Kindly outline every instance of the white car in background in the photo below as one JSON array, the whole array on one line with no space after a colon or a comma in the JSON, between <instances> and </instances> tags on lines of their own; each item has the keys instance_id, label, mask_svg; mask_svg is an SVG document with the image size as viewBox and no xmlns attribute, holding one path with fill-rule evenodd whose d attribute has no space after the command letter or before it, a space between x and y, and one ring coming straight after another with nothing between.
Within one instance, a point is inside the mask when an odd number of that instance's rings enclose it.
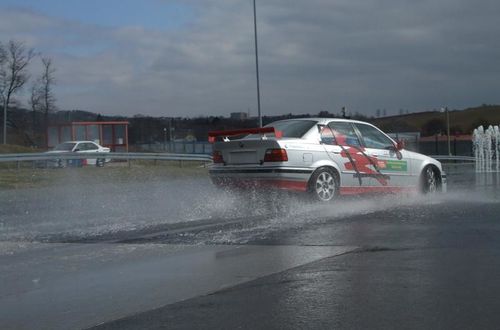
<instances>
[{"instance_id":1,"label":"white car in background","mask_svg":"<svg viewBox=\"0 0 500 330\"><path fill-rule=\"evenodd\" d=\"M69 152L78 153L109 153L111 148L104 147L92 141L68 141L57 145L53 150L46 152L50 154L59 153L71 153ZM88 159L82 159L82 162L80 163L76 160L56 159L54 165L57 167L65 167L69 165L75 165L76 162L79 165L94 165L99 167L104 166L105 162L109 162L110 159L102 158L90 158Z\"/></svg>"},{"instance_id":2,"label":"white car in background","mask_svg":"<svg viewBox=\"0 0 500 330\"><path fill-rule=\"evenodd\" d=\"M306 192L321 201L330 201L338 195L351 195L367 193L396 193L406 191L419 191L423 193L429 193L446 190L446 176L439 161L425 155L405 150L403 142L396 142L376 127L368 123L354 120L327 118L305 118L279 121L270 124L263 128L209 132L209 141L214 142L213 151L213 164L209 171L212 182L219 186L240 187L268 187ZM245 136L231 141L230 137Z\"/></svg>"}]
</instances>

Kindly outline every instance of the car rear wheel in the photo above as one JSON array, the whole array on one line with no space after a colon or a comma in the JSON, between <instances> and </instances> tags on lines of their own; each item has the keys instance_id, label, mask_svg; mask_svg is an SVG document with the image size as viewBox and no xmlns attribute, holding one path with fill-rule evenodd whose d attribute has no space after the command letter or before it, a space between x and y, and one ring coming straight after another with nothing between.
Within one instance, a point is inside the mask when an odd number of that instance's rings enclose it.
<instances>
[{"instance_id":1,"label":"car rear wheel","mask_svg":"<svg viewBox=\"0 0 500 330\"><path fill-rule=\"evenodd\" d=\"M338 195L339 185L339 177L337 173L333 170L327 167L323 167L316 170L313 174L311 178L309 189L311 194L314 199L323 202L327 202L332 200Z\"/></svg>"},{"instance_id":2,"label":"car rear wheel","mask_svg":"<svg viewBox=\"0 0 500 330\"><path fill-rule=\"evenodd\" d=\"M422 183L421 189L424 194L430 194L435 193L438 191L439 185L439 180L437 172L430 166L428 166L423 170L421 178L421 185Z\"/></svg>"}]
</instances>

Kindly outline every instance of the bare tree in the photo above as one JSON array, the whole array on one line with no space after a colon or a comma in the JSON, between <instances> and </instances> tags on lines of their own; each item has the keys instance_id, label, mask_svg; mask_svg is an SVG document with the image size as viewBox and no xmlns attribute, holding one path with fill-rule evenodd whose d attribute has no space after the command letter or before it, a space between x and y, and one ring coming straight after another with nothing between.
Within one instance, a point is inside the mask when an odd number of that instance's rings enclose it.
<instances>
[{"instance_id":1,"label":"bare tree","mask_svg":"<svg viewBox=\"0 0 500 330\"><path fill-rule=\"evenodd\" d=\"M36 140L37 122L37 112L41 112L42 94L40 89L41 83L40 79L37 79L31 86L31 92L29 102L32 112L32 136L33 140Z\"/></svg>"},{"instance_id":2,"label":"bare tree","mask_svg":"<svg viewBox=\"0 0 500 330\"><path fill-rule=\"evenodd\" d=\"M41 84L41 109L44 114L44 126L45 134L47 134L48 126L49 122L48 121L49 112L55 111L55 102L56 100L52 90L55 80L54 73L55 75L55 69L53 66L51 58L46 57L42 57L43 72L40 78ZM48 137L46 135L46 142Z\"/></svg>"},{"instance_id":3,"label":"bare tree","mask_svg":"<svg viewBox=\"0 0 500 330\"><path fill-rule=\"evenodd\" d=\"M7 57L5 49L2 43L0 43L0 65L3 66L6 60L6 56Z\"/></svg>"},{"instance_id":4,"label":"bare tree","mask_svg":"<svg viewBox=\"0 0 500 330\"><path fill-rule=\"evenodd\" d=\"M0 41L0 101L3 107L4 103L4 76L5 74L4 69L6 65L7 59L7 53L5 48L3 44ZM2 127L4 127L3 122L7 123L6 122L6 118L3 118L2 125ZM3 131L5 131L5 128L3 128Z\"/></svg>"},{"instance_id":5,"label":"bare tree","mask_svg":"<svg viewBox=\"0 0 500 330\"><path fill-rule=\"evenodd\" d=\"M33 134L35 134L36 126L36 113L41 112L44 116L43 127L46 135L48 127L48 119L49 113L56 110L55 102L56 100L52 90L55 83L55 69L53 66L51 58L43 57L41 59L43 66L42 74L36 79L32 85L30 98L29 102L32 108L33 124ZM47 143L47 136L45 136L45 140Z\"/></svg>"},{"instance_id":6,"label":"bare tree","mask_svg":"<svg viewBox=\"0 0 500 330\"><path fill-rule=\"evenodd\" d=\"M7 144L7 109L11 101L11 97L22 88L29 78L27 71L27 66L35 54L33 49L26 49L24 43L14 40L10 40L6 46L0 45L2 55L3 58L0 62L0 101L2 101L3 107L3 144Z\"/></svg>"}]
</instances>

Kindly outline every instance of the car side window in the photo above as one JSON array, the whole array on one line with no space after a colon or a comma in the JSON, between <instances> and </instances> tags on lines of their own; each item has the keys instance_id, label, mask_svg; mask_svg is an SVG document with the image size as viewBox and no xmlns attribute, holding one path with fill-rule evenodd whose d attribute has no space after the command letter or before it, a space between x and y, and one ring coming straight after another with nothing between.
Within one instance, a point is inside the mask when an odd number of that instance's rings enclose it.
<instances>
[{"instance_id":1,"label":"car side window","mask_svg":"<svg viewBox=\"0 0 500 330\"><path fill-rule=\"evenodd\" d=\"M335 140L335 138L333 132L329 126L321 125L320 128L320 134L321 142L328 145L335 145L337 144Z\"/></svg>"},{"instance_id":2,"label":"car side window","mask_svg":"<svg viewBox=\"0 0 500 330\"><path fill-rule=\"evenodd\" d=\"M98 148L95 144L91 143L86 143L86 150L97 150Z\"/></svg>"},{"instance_id":3,"label":"car side window","mask_svg":"<svg viewBox=\"0 0 500 330\"><path fill-rule=\"evenodd\" d=\"M356 126L361 134L365 147L370 148L381 149L385 149L394 148L394 143L389 138L375 127L369 125L356 123Z\"/></svg>"},{"instance_id":4,"label":"car side window","mask_svg":"<svg viewBox=\"0 0 500 330\"><path fill-rule=\"evenodd\" d=\"M361 146L361 144L354 128L351 123L347 122L331 122L327 125L331 130L337 144L341 145L354 146Z\"/></svg>"}]
</instances>

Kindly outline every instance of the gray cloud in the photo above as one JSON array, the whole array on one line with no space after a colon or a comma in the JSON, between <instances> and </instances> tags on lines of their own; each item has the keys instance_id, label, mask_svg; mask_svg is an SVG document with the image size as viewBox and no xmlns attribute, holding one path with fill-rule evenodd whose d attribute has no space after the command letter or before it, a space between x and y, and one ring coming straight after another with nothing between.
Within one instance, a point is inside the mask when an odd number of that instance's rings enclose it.
<instances>
[{"instance_id":1,"label":"gray cloud","mask_svg":"<svg viewBox=\"0 0 500 330\"><path fill-rule=\"evenodd\" d=\"M297 1L270 0L257 2L263 112L267 114L317 112L321 110L336 112L345 105L353 111L371 114L378 108L385 108L394 113L400 108L420 110L446 105L459 108L485 103L499 103L500 45L497 18L500 6L497 1L481 0L473 2L462 0L423 1L367 0L362 2L321 0ZM185 0L193 9L195 19L182 27L164 31L133 27L114 28L85 25L20 9L5 9L0 12L0 40L19 39L53 57L57 70L59 107L65 109L77 108L111 114L194 115L225 115L232 111L256 110L252 4L250 0L231 0L205 1Z\"/></svg>"}]
</instances>

